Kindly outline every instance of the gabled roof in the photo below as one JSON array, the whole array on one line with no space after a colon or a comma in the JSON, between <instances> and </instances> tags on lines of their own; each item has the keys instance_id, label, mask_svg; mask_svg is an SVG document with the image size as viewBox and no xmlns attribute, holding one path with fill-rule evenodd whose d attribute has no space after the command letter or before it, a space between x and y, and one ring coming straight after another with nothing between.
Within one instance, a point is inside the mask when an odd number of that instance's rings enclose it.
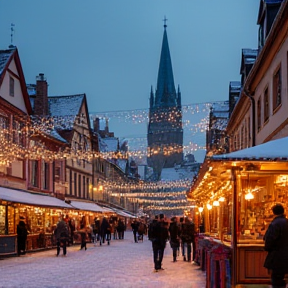
<instances>
[{"instance_id":1,"label":"gabled roof","mask_svg":"<svg viewBox=\"0 0 288 288\"><path fill-rule=\"evenodd\" d=\"M0 86L1 86L5 76L7 70L12 60L14 59L16 67L19 74L19 79L24 102L27 110L27 113L30 114L32 113L32 110L30 101L29 96L27 92L26 84L24 75L17 47L14 46L9 49L4 50L0 50Z\"/></svg>"},{"instance_id":2,"label":"gabled roof","mask_svg":"<svg viewBox=\"0 0 288 288\"><path fill-rule=\"evenodd\" d=\"M78 95L58 96L49 96L48 99L49 110L50 114L52 117L71 116L76 116L79 114L83 101L85 97L85 94L76 94Z\"/></svg>"}]
</instances>

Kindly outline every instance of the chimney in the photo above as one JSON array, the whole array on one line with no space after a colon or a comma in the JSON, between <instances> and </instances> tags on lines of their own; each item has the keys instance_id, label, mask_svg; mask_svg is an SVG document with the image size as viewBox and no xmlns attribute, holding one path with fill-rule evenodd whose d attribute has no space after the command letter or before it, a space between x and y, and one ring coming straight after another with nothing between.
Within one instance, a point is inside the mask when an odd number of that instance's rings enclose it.
<instances>
[{"instance_id":1,"label":"chimney","mask_svg":"<svg viewBox=\"0 0 288 288\"><path fill-rule=\"evenodd\" d=\"M49 114L48 111L48 86L45 76L44 78L44 73L39 73L39 76L36 77L36 95L34 105L34 115L45 116Z\"/></svg>"},{"instance_id":2,"label":"chimney","mask_svg":"<svg viewBox=\"0 0 288 288\"><path fill-rule=\"evenodd\" d=\"M94 126L93 124L94 128L94 132L99 132L100 128L100 122L99 124L100 121L98 117L95 119L94 120L94 124L93 122Z\"/></svg>"}]
</instances>

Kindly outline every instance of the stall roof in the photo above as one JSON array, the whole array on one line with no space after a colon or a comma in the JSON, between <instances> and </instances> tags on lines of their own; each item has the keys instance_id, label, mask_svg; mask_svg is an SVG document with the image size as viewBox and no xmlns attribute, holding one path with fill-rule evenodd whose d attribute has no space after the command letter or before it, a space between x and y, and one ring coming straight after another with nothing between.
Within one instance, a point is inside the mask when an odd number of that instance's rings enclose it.
<instances>
[{"instance_id":1,"label":"stall roof","mask_svg":"<svg viewBox=\"0 0 288 288\"><path fill-rule=\"evenodd\" d=\"M82 210L96 212L109 212L111 211L107 211L109 210L102 207L101 207L93 202L87 201L74 200L68 199L72 202L70 202L71 206L72 206L77 209Z\"/></svg>"},{"instance_id":2,"label":"stall roof","mask_svg":"<svg viewBox=\"0 0 288 288\"><path fill-rule=\"evenodd\" d=\"M132 218L136 218L137 217L133 215L124 211L119 209L113 208L113 209L115 212L117 214L124 217Z\"/></svg>"},{"instance_id":3,"label":"stall roof","mask_svg":"<svg viewBox=\"0 0 288 288\"><path fill-rule=\"evenodd\" d=\"M47 207L68 208L72 208L70 205L59 199L51 196L38 193L34 193L21 190L12 189L4 187L0 187L0 200L8 201L10 202L19 203L36 206Z\"/></svg>"},{"instance_id":4,"label":"stall roof","mask_svg":"<svg viewBox=\"0 0 288 288\"><path fill-rule=\"evenodd\" d=\"M234 160L232 159L238 160L242 159L257 160L266 160L264 159L270 160L274 159L281 160L288 160L288 149L287 151L288 143L288 136L280 139L274 140L252 147L240 150L226 154L218 155L213 155L210 159L219 160Z\"/></svg>"}]
</instances>

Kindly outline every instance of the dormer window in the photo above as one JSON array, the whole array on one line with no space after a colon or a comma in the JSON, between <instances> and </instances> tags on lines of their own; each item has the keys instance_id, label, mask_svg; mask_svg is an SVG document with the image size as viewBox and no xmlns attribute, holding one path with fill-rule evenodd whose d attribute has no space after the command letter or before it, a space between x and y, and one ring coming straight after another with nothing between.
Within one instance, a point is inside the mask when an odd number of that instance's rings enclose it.
<instances>
[{"instance_id":1,"label":"dormer window","mask_svg":"<svg viewBox=\"0 0 288 288\"><path fill-rule=\"evenodd\" d=\"M14 78L10 76L9 85L9 95L13 97L14 97Z\"/></svg>"}]
</instances>

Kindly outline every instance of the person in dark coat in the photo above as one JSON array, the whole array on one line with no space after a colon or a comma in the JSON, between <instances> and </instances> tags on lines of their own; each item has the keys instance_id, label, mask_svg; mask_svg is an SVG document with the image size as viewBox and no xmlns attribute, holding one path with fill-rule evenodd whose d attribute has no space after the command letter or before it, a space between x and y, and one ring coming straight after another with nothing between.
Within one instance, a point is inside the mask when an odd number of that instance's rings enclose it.
<instances>
[{"instance_id":1,"label":"person in dark coat","mask_svg":"<svg viewBox=\"0 0 288 288\"><path fill-rule=\"evenodd\" d=\"M124 223L120 218L118 221L117 228L116 228L117 230L119 239L122 239L120 240L124 239L125 224Z\"/></svg>"},{"instance_id":2,"label":"person in dark coat","mask_svg":"<svg viewBox=\"0 0 288 288\"><path fill-rule=\"evenodd\" d=\"M134 242L136 243L138 242L137 237L138 230L139 226L139 223L135 218L131 224L132 231L134 236Z\"/></svg>"},{"instance_id":3,"label":"person in dark coat","mask_svg":"<svg viewBox=\"0 0 288 288\"><path fill-rule=\"evenodd\" d=\"M80 227L81 243L80 250L85 249L85 251L87 250L86 241L86 233L87 235L86 226L86 220L84 215L83 215L81 220L80 223Z\"/></svg>"},{"instance_id":4,"label":"person in dark coat","mask_svg":"<svg viewBox=\"0 0 288 288\"><path fill-rule=\"evenodd\" d=\"M108 238L110 233L110 237L111 235L111 229L109 232L110 226L110 225L106 217L105 216L102 220L100 228L101 237L102 241L102 243L105 243L105 240L107 240L107 244L110 245L110 239Z\"/></svg>"},{"instance_id":5,"label":"person in dark coat","mask_svg":"<svg viewBox=\"0 0 288 288\"><path fill-rule=\"evenodd\" d=\"M19 257L22 253L24 255L26 252L26 244L28 232L26 225L24 221L25 218L22 216L20 216L20 220L18 225L17 226L17 242L18 246L17 248L18 255Z\"/></svg>"},{"instance_id":6,"label":"person in dark coat","mask_svg":"<svg viewBox=\"0 0 288 288\"><path fill-rule=\"evenodd\" d=\"M62 215L60 218L60 220L57 224L55 231L54 229L54 234L56 238L57 244L57 252L56 256L59 256L60 251L60 247L62 244L63 248L63 255L65 256L67 252L67 247L66 249L68 238L69 240L69 232L68 227Z\"/></svg>"},{"instance_id":7,"label":"person in dark coat","mask_svg":"<svg viewBox=\"0 0 288 288\"><path fill-rule=\"evenodd\" d=\"M161 219L157 222L154 222L153 227L151 227L150 235L150 239L152 242L153 254L154 266L155 270L153 271L157 272L160 270L164 270L162 266L162 262L166 245L166 241L168 240L168 232L167 223L164 222L164 214L160 214L159 219Z\"/></svg>"},{"instance_id":8,"label":"person in dark coat","mask_svg":"<svg viewBox=\"0 0 288 288\"><path fill-rule=\"evenodd\" d=\"M177 219L176 217L172 217L171 220L171 222L169 226L170 245L172 249L173 253L173 262L176 262L177 260L177 252L180 245L180 229L178 224L177 223Z\"/></svg>"},{"instance_id":9,"label":"person in dark coat","mask_svg":"<svg viewBox=\"0 0 288 288\"><path fill-rule=\"evenodd\" d=\"M288 273L288 220L284 214L284 209L281 204L277 204L272 207L273 215L274 213L275 217L270 224L265 234L264 239L265 243L264 248L268 253L264 263L264 267L271 270L271 282L273 288L286 288L286 283L284 279L285 274Z\"/></svg>"},{"instance_id":10,"label":"person in dark coat","mask_svg":"<svg viewBox=\"0 0 288 288\"><path fill-rule=\"evenodd\" d=\"M186 217L182 226L181 232L181 236L182 244L184 248L183 253L184 251L183 260L186 261L191 262L191 254L192 248L191 246L194 241L195 241L194 237L195 231L195 226L193 222L192 222ZM185 247L187 247L187 257L186 259L185 251ZM193 255L195 255L195 249L194 251L195 245L193 245ZM194 256L193 259L194 261Z\"/></svg>"}]
</instances>

